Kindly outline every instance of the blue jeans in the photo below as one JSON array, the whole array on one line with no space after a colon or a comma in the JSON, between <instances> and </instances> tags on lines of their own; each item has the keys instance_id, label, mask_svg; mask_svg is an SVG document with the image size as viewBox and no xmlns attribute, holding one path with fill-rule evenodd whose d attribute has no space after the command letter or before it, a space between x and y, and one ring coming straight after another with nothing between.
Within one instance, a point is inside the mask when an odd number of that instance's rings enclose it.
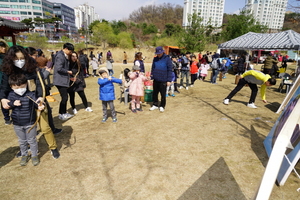
<instances>
[{"instance_id":1,"label":"blue jeans","mask_svg":"<svg viewBox=\"0 0 300 200\"><path fill-rule=\"evenodd\" d=\"M189 85L189 70L182 70L181 73L180 86L183 86L183 80L185 76L186 79L186 87L190 86Z\"/></svg>"},{"instance_id":2,"label":"blue jeans","mask_svg":"<svg viewBox=\"0 0 300 200\"><path fill-rule=\"evenodd\" d=\"M216 80L219 73L219 70L217 69L212 69L212 74L211 83L216 83Z\"/></svg>"}]
</instances>

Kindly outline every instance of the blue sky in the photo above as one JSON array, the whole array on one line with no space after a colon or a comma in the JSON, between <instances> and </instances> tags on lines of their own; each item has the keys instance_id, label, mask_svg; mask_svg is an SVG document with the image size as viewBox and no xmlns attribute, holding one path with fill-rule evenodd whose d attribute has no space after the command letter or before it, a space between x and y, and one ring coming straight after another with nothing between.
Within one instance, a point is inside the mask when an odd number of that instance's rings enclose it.
<instances>
[{"instance_id":1,"label":"blue sky","mask_svg":"<svg viewBox=\"0 0 300 200\"><path fill-rule=\"evenodd\" d=\"M167 3L178 4L184 6L184 0L96 0L92 1L84 0L57 0L56 2L60 2L68 6L73 8L86 2L91 6L95 7L96 13L100 15L100 19L113 20L121 20L129 17L130 13L136 10L142 6L153 4L159 5L160 4ZM230 13L230 14L238 12L245 4L245 0L225 0L225 13ZM297 0L288 0L292 2ZM53 2L56 0L49 0Z\"/></svg>"}]
</instances>

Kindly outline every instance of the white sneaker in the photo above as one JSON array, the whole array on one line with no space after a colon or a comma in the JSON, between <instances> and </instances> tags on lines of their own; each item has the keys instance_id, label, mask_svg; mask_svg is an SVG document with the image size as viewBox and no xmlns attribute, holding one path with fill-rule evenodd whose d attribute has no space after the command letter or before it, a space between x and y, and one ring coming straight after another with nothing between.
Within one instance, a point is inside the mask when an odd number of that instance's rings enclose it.
<instances>
[{"instance_id":1,"label":"white sneaker","mask_svg":"<svg viewBox=\"0 0 300 200\"><path fill-rule=\"evenodd\" d=\"M257 108L257 105L256 107L254 103L249 104L251 103L248 103L247 106L251 108Z\"/></svg>"},{"instance_id":2,"label":"white sneaker","mask_svg":"<svg viewBox=\"0 0 300 200\"><path fill-rule=\"evenodd\" d=\"M190 87L193 87L195 85L190 85Z\"/></svg>"},{"instance_id":3,"label":"white sneaker","mask_svg":"<svg viewBox=\"0 0 300 200\"><path fill-rule=\"evenodd\" d=\"M60 120L64 120L64 121L69 119L73 117L75 115L68 114L70 113L66 113L64 114L60 114L59 117Z\"/></svg>"},{"instance_id":4,"label":"white sneaker","mask_svg":"<svg viewBox=\"0 0 300 200\"><path fill-rule=\"evenodd\" d=\"M89 107L88 106L85 110L85 111L90 112L94 111Z\"/></svg>"},{"instance_id":5,"label":"white sneaker","mask_svg":"<svg viewBox=\"0 0 300 200\"><path fill-rule=\"evenodd\" d=\"M78 113L76 107L74 110L73 108L73 113L74 115Z\"/></svg>"},{"instance_id":6,"label":"white sneaker","mask_svg":"<svg viewBox=\"0 0 300 200\"><path fill-rule=\"evenodd\" d=\"M164 112L164 108L162 107L160 107L159 110L160 112Z\"/></svg>"},{"instance_id":7,"label":"white sneaker","mask_svg":"<svg viewBox=\"0 0 300 200\"><path fill-rule=\"evenodd\" d=\"M229 99L224 99L223 103L226 105L230 104L229 103Z\"/></svg>"},{"instance_id":8,"label":"white sneaker","mask_svg":"<svg viewBox=\"0 0 300 200\"><path fill-rule=\"evenodd\" d=\"M188 87L186 87L186 90L188 90Z\"/></svg>"},{"instance_id":9,"label":"white sneaker","mask_svg":"<svg viewBox=\"0 0 300 200\"><path fill-rule=\"evenodd\" d=\"M149 110L152 111L156 109L158 109L158 107L153 105Z\"/></svg>"},{"instance_id":10,"label":"white sneaker","mask_svg":"<svg viewBox=\"0 0 300 200\"><path fill-rule=\"evenodd\" d=\"M179 89L182 89L184 87L180 86Z\"/></svg>"}]
</instances>

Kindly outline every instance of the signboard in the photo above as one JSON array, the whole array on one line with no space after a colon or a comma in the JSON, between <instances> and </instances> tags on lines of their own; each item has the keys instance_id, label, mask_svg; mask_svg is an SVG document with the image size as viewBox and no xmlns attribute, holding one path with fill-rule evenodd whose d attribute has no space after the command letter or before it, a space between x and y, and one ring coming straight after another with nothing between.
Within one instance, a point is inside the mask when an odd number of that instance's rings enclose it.
<instances>
[{"instance_id":1,"label":"signboard","mask_svg":"<svg viewBox=\"0 0 300 200\"><path fill-rule=\"evenodd\" d=\"M300 157L300 113L299 115L300 107L300 86L299 88L300 81L299 76L293 86L291 90L283 102L279 110L284 109L282 113L279 117L268 135L264 141L264 145L269 158L267 166L258 191L255 199L259 200L262 199L269 199L273 187L277 178L279 185L284 185L284 184Z\"/></svg>"}]
</instances>

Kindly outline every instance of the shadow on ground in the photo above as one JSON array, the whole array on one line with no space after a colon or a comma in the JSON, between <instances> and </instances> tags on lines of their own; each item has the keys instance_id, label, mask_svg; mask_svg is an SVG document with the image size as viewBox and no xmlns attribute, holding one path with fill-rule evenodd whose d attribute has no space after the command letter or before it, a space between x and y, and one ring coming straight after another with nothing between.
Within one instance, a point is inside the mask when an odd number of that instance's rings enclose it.
<instances>
[{"instance_id":1,"label":"shadow on ground","mask_svg":"<svg viewBox=\"0 0 300 200\"><path fill-rule=\"evenodd\" d=\"M178 200L188 200L211 199L237 199L241 200L246 199L240 188L228 167L223 157L220 157L198 180L179 197Z\"/></svg>"}]
</instances>

